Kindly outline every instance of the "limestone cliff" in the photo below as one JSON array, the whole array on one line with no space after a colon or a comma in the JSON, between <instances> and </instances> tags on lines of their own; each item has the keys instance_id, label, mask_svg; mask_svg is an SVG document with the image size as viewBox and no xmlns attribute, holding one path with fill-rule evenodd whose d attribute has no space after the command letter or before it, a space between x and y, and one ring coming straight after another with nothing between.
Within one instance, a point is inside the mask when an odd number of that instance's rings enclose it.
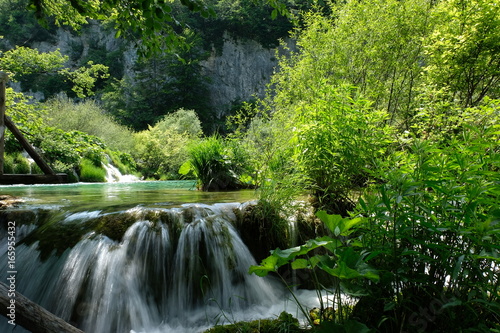
<instances>
[{"instance_id":1,"label":"limestone cliff","mask_svg":"<svg viewBox=\"0 0 500 333\"><path fill-rule=\"evenodd\" d=\"M217 117L220 118L230 107L232 103L244 101L251 99L255 96L262 97L265 91L266 86L277 64L276 53L276 49L267 49L263 47L257 42L249 40L237 40L233 38L227 33L225 33L222 51L218 52L214 49L209 57L206 61L202 62L203 72L209 79L210 100L213 106L217 111Z\"/></svg>"},{"instance_id":2,"label":"limestone cliff","mask_svg":"<svg viewBox=\"0 0 500 333\"><path fill-rule=\"evenodd\" d=\"M277 65L276 49L268 49L255 41L244 39L236 39L226 32L223 36L224 41L220 49L211 49L209 58L201 62L202 74L207 77L210 103L214 111L214 117L219 119L223 117L234 103L245 101L258 97L262 97L272 74ZM80 63L96 50L107 52L122 52L121 63L123 67L123 74L133 77L135 73L133 67L137 59L137 55L134 48L123 41L114 38L114 33L111 29L107 29L97 22L92 22L81 31L77 33L59 28L51 41L34 43L30 46L42 52L52 51L59 49L62 54L69 56L71 63ZM43 98L40 94L32 91L33 95ZM169 80L166 75L165 80Z\"/></svg>"}]
</instances>

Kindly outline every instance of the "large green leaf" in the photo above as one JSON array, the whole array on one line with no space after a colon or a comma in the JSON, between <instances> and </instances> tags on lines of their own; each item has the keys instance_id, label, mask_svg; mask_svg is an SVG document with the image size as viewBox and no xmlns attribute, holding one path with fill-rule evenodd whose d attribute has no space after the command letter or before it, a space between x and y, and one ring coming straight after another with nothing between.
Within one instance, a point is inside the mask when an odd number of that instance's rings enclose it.
<instances>
[{"instance_id":1,"label":"large green leaf","mask_svg":"<svg viewBox=\"0 0 500 333\"><path fill-rule=\"evenodd\" d=\"M353 218L344 218L340 215L333 215L329 214L324 211L317 211L316 215L329 229L335 236L347 236L352 233L359 224L363 222L363 218L359 217Z\"/></svg>"},{"instance_id":2,"label":"large green leaf","mask_svg":"<svg viewBox=\"0 0 500 333\"><path fill-rule=\"evenodd\" d=\"M298 256L307 254L309 252L315 249L329 244L333 241L332 239L323 237L324 238L313 239L306 242L306 244L296 247L283 250L278 248L272 251L271 250L271 255L264 259L259 266L250 266L249 273L254 273L259 276L266 276L270 272L276 272L278 268L284 265L289 263ZM300 268L303 268L304 262L300 261L294 265L296 265Z\"/></svg>"}]
</instances>

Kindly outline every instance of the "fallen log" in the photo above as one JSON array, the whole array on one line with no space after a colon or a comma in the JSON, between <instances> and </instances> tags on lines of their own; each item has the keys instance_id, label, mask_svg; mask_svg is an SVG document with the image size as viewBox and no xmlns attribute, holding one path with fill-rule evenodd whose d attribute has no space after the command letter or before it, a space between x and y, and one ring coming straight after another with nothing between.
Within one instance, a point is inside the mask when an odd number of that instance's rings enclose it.
<instances>
[{"instance_id":1,"label":"fallen log","mask_svg":"<svg viewBox=\"0 0 500 333\"><path fill-rule=\"evenodd\" d=\"M0 281L0 302L1 314L14 323L30 331L38 333L83 333L83 332L56 316L37 304L31 301L20 293L9 290L9 287ZM13 293L16 297L10 297Z\"/></svg>"}]
</instances>

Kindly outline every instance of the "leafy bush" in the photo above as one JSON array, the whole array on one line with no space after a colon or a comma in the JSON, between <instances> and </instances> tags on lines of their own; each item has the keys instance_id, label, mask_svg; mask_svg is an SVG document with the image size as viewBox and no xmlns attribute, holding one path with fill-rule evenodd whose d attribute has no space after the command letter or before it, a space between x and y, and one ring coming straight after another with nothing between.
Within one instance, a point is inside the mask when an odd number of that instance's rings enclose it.
<instances>
[{"instance_id":1,"label":"leafy bush","mask_svg":"<svg viewBox=\"0 0 500 333\"><path fill-rule=\"evenodd\" d=\"M337 213L345 214L354 207L350 195L352 191L365 186L369 178L369 170L373 169L374 161L383 156L386 148L391 141L390 136L390 128L383 123L388 117L387 113L374 110L370 105L371 103L360 96L357 88L348 86L334 88L326 84L317 92L318 99L307 104L299 105L292 123L295 127L296 157L300 170L310 179L313 192L319 202L319 207L327 207Z\"/></svg>"},{"instance_id":2,"label":"leafy bush","mask_svg":"<svg viewBox=\"0 0 500 333\"><path fill-rule=\"evenodd\" d=\"M154 126L150 126L149 129L135 134L135 147L133 155L137 161L138 167L145 176L158 179L163 178L175 179L179 178L178 171L180 167L188 158L187 145L193 140L197 139L201 134L201 124L195 112L191 110L180 109L174 113L165 116Z\"/></svg>"},{"instance_id":3,"label":"leafy bush","mask_svg":"<svg viewBox=\"0 0 500 333\"><path fill-rule=\"evenodd\" d=\"M47 128L45 132L37 133L37 137L33 144L41 149L45 157L50 162L58 161L67 164L74 165L78 164L80 158L84 157L90 159L96 163L100 163L103 158L105 146L98 138L85 133L76 131L66 132L62 130L54 128Z\"/></svg>"},{"instance_id":4,"label":"leafy bush","mask_svg":"<svg viewBox=\"0 0 500 333\"><path fill-rule=\"evenodd\" d=\"M385 312L367 314L386 331L393 331L403 326L408 330L436 331L451 330L455 331L476 328L485 331L498 326L499 295L498 290L500 248L498 247L500 231L498 203L500 198L498 169L500 161L498 138L495 127L483 128L472 127L463 133L463 138L453 140L450 146L441 148L431 143L419 140L412 142L405 151L389 161L384 173L386 183L373 194L365 196L361 201L358 213L366 216L369 222L363 242L373 254L372 263L381 270L382 278L379 292L373 292L372 297L379 300L377 308L385 308ZM432 321L422 315L422 309L428 309L432 303Z\"/></svg>"}]
</instances>

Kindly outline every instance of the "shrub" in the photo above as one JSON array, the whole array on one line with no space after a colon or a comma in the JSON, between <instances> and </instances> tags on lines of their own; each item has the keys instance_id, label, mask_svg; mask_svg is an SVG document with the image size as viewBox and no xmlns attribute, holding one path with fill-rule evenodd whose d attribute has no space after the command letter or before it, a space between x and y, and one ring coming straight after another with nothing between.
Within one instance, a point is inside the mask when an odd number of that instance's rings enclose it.
<instances>
[{"instance_id":1,"label":"shrub","mask_svg":"<svg viewBox=\"0 0 500 333\"><path fill-rule=\"evenodd\" d=\"M500 226L498 222L500 218L498 206L500 190L498 136L494 127L478 129L471 126L460 138L456 138L446 147L441 148L432 143L415 139L403 153L395 155L388 163L384 173L385 184L381 185L374 194L365 196L360 202L358 213L368 218L369 226L365 234L364 243L373 254L372 263L382 271L384 276L378 291L372 291L372 302L360 303L359 310L388 333L403 328L408 331L462 331L475 328L482 332L497 327L499 306L498 281L500 277L498 269ZM423 316L422 309L428 310L432 303L432 320ZM371 306L375 309L386 308L386 312L367 312Z\"/></svg>"},{"instance_id":2,"label":"shrub","mask_svg":"<svg viewBox=\"0 0 500 333\"><path fill-rule=\"evenodd\" d=\"M106 171L101 167L95 165L93 161L86 159L82 159L79 166L80 170L80 181L87 182L106 182Z\"/></svg>"},{"instance_id":3,"label":"shrub","mask_svg":"<svg viewBox=\"0 0 500 333\"><path fill-rule=\"evenodd\" d=\"M230 159L231 151L226 141L217 136L212 136L192 144L189 148L189 161L180 168L179 173L186 175L192 171L198 180L201 189L205 191L226 190L234 190L242 187L237 172L239 168L239 161Z\"/></svg>"},{"instance_id":4,"label":"shrub","mask_svg":"<svg viewBox=\"0 0 500 333\"><path fill-rule=\"evenodd\" d=\"M389 118L386 112L377 111L371 108L371 103L361 96L357 88L350 86L344 86L337 88L325 84L322 88L317 91L318 96L317 100L302 104L296 107L295 114L289 126L293 126L295 147L295 158L299 171L305 175L310 183L310 188L318 201L319 208L328 209L335 213L346 215L348 211L354 208L354 202L351 198L352 191L361 188L367 184L370 176L369 172L374 166L374 162L383 156L390 141L391 128L383 123Z\"/></svg>"},{"instance_id":5,"label":"shrub","mask_svg":"<svg viewBox=\"0 0 500 333\"><path fill-rule=\"evenodd\" d=\"M188 154L187 147L190 141L197 139L201 134L201 124L195 112L191 110L180 109L176 112L163 117L158 123L144 131L135 134L135 149L133 154L138 162L138 166L142 173L147 177L152 177L158 179L164 177L172 179L179 178L178 171L180 167L188 158Z\"/></svg>"}]
</instances>

